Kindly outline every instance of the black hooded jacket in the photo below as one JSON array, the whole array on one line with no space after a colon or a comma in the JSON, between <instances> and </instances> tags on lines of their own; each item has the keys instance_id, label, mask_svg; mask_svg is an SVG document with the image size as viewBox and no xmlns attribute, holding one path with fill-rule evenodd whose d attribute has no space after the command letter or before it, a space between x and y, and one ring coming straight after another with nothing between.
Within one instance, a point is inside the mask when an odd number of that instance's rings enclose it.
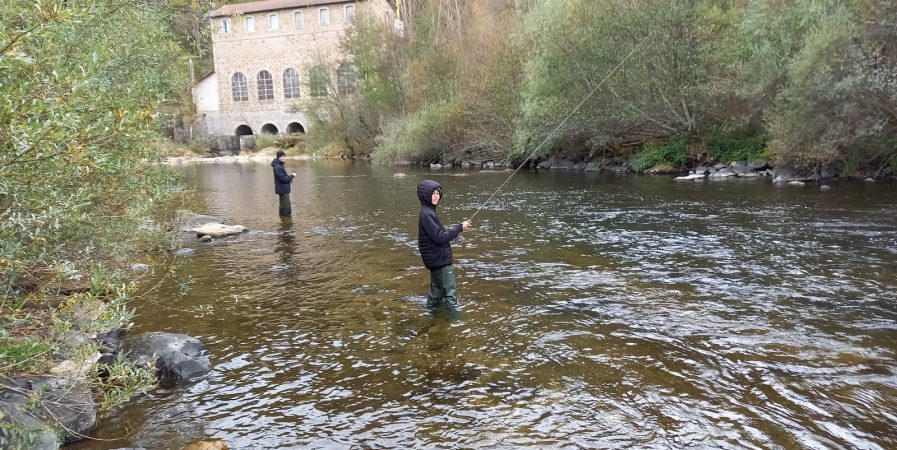
<instances>
[{"instance_id":1,"label":"black hooded jacket","mask_svg":"<svg viewBox=\"0 0 897 450\"><path fill-rule=\"evenodd\" d=\"M421 204L419 216L419 226L418 245L422 260L426 268L432 270L438 269L452 264L453 257L450 242L461 233L463 227L459 224L447 229L442 224L436 212L436 207L432 203L432 194L434 190L442 190L441 184L431 180L424 180L417 186L417 194Z\"/></svg>"},{"instance_id":2,"label":"black hooded jacket","mask_svg":"<svg viewBox=\"0 0 897 450\"><path fill-rule=\"evenodd\" d=\"M274 173L275 193L278 194L287 194L291 192L290 184L293 182L293 176L287 173L283 162L275 158L271 164Z\"/></svg>"}]
</instances>

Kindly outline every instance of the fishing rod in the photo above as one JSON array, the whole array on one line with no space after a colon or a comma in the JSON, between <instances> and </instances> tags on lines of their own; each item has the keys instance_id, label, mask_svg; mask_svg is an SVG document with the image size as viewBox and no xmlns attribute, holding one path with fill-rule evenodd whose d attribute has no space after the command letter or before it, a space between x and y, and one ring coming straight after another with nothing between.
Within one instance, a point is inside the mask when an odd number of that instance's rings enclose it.
<instances>
[{"instance_id":1,"label":"fishing rod","mask_svg":"<svg viewBox=\"0 0 897 450\"><path fill-rule=\"evenodd\" d=\"M569 118L573 116L584 103L641 47L641 46L653 33L652 31L644 38L608 73L606 77L593 88L580 102L546 137L524 160L510 176L487 198L467 221L471 221L485 206L510 180L526 163L566 122Z\"/></svg>"}]
</instances>

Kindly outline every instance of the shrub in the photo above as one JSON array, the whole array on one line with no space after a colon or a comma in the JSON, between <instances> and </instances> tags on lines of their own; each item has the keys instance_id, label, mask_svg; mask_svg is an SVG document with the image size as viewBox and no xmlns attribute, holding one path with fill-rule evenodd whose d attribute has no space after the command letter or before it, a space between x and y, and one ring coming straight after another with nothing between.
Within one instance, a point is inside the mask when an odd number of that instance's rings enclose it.
<instances>
[{"instance_id":1,"label":"shrub","mask_svg":"<svg viewBox=\"0 0 897 450\"><path fill-rule=\"evenodd\" d=\"M684 138L675 138L664 143L660 144L653 142L646 143L643 150L635 155L630 162L633 170L640 172L644 171L659 164L663 164L675 167L682 167L686 162L686 144Z\"/></svg>"}]
</instances>

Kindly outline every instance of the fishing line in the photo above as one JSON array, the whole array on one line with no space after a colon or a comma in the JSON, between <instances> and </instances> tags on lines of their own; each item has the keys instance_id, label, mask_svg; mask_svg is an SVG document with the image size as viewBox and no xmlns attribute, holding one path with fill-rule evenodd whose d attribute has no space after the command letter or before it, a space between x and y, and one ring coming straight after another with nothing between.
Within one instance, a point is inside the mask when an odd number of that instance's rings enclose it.
<instances>
[{"instance_id":1,"label":"fishing line","mask_svg":"<svg viewBox=\"0 0 897 450\"><path fill-rule=\"evenodd\" d=\"M611 77L642 45L653 33L652 31L644 38L608 73L606 77L593 88L580 102L546 137L524 160L512 174L487 198L467 221L472 220L510 180L526 163L567 121L571 117L575 114L582 105Z\"/></svg>"}]
</instances>

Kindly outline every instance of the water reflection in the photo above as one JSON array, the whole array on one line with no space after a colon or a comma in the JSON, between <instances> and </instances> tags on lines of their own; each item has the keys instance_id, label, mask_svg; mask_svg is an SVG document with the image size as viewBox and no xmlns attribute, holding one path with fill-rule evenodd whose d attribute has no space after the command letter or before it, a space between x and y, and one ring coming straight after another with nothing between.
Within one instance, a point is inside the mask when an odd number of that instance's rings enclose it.
<instances>
[{"instance_id":1,"label":"water reflection","mask_svg":"<svg viewBox=\"0 0 897 450\"><path fill-rule=\"evenodd\" d=\"M897 375L897 200L890 185L839 184L830 192L776 188L764 182L680 184L666 178L522 171L480 214L464 245L454 245L459 310L426 310L425 298L429 277L416 252L417 203L414 188L421 177L438 179L450 194L439 215L449 224L469 216L507 176L504 172L423 173L403 168L411 177L395 178L391 169L359 163L291 161L295 173L293 218L282 221L271 213L276 199L270 195L270 167L261 164L193 166L184 169L209 203L201 209L252 229L244 235L195 248L186 270L198 281L173 312L139 304L135 330L184 332L200 337L214 355L213 370L204 381L144 396L113 416L96 433L110 439L129 427L139 429L123 441L79 443L72 448L175 448L202 436L224 439L234 448L456 448L460 447L613 448L894 448L897 442ZM177 280L161 287L157 297L172 300L178 291ZM205 305L212 311L198 317L180 312Z\"/></svg>"}]
</instances>

